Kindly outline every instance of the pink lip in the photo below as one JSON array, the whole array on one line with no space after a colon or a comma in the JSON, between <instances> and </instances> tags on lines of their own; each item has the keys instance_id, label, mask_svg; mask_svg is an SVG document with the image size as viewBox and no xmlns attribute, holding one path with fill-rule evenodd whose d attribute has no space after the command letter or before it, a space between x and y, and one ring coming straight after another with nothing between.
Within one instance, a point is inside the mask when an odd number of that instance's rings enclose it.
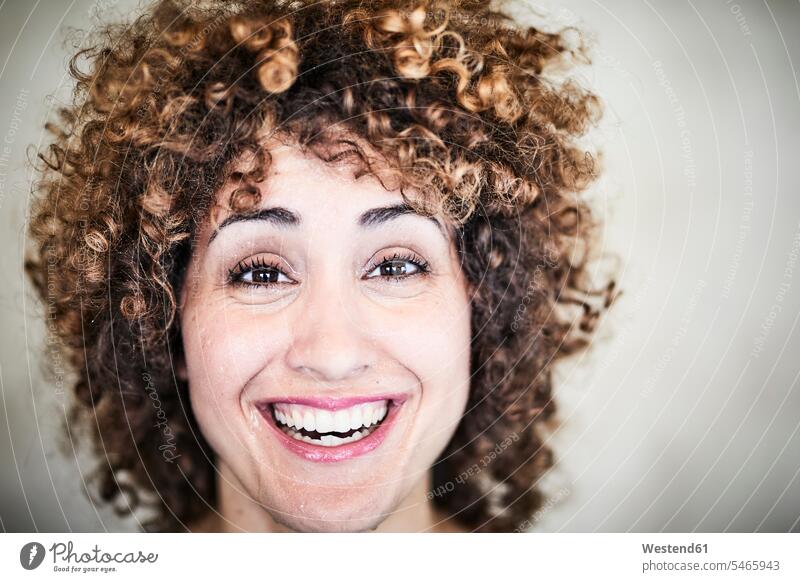
<instances>
[{"instance_id":1,"label":"pink lip","mask_svg":"<svg viewBox=\"0 0 800 582\"><path fill-rule=\"evenodd\" d=\"M388 435L394 424L400 405L406 399L406 395L393 396L387 395L359 397L337 399L323 398L283 398L270 401L262 401L258 403L257 407L267 423L272 429L280 443L293 453L309 461L325 463L336 462L353 458L366 454L380 446ZM334 447L326 447L309 443L290 437L279 428L272 417L271 404L276 402L285 403L302 404L332 410L350 407L356 404L382 400L391 400L387 415L381 424L367 436L357 441Z\"/></svg>"}]
</instances>

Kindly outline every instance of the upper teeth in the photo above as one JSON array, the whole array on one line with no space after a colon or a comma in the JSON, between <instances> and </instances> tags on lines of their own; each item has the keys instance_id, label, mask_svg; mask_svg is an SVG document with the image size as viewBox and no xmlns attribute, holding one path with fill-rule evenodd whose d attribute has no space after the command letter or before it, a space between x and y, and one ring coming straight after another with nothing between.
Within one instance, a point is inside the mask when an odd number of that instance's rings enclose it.
<instances>
[{"instance_id":1,"label":"upper teeth","mask_svg":"<svg viewBox=\"0 0 800 582\"><path fill-rule=\"evenodd\" d=\"M278 421L289 426L308 431L316 431L320 433L337 432L345 433L351 430L357 430L378 423L386 416L388 408L388 400L384 400L360 404L347 408L331 411L298 404L280 403L274 404L275 416Z\"/></svg>"}]
</instances>

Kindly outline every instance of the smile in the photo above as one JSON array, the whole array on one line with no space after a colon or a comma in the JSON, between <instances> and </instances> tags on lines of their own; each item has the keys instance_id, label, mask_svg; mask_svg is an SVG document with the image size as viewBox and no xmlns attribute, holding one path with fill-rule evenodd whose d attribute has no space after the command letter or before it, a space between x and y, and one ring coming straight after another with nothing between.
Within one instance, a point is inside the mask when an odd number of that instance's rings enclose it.
<instances>
[{"instance_id":1,"label":"smile","mask_svg":"<svg viewBox=\"0 0 800 582\"><path fill-rule=\"evenodd\" d=\"M273 405L273 415L280 428L294 439L321 446L334 447L356 441L368 436L377 428L387 415L389 401L384 400L357 405L334 411L325 410L303 405L280 403Z\"/></svg>"},{"instance_id":2,"label":"smile","mask_svg":"<svg viewBox=\"0 0 800 582\"><path fill-rule=\"evenodd\" d=\"M279 441L291 451L308 460L323 462L339 461L367 453L381 444L387 435L399 408L405 398L396 396L391 398L295 399L259 403L258 408L265 419L274 429Z\"/></svg>"}]
</instances>

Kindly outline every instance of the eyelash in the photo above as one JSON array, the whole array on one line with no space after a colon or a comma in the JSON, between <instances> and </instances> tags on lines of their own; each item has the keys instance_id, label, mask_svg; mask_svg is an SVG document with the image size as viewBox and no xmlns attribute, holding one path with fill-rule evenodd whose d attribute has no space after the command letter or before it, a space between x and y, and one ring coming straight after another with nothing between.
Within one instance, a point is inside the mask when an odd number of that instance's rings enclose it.
<instances>
[{"instance_id":1,"label":"eyelash","mask_svg":"<svg viewBox=\"0 0 800 582\"><path fill-rule=\"evenodd\" d=\"M239 285L249 287L272 287L283 284L278 282L256 283L244 281L242 277L250 271L263 270L271 270L288 277L281 269L277 262L268 262L260 257L253 259L245 259L228 271L228 283L232 285ZM394 253L391 257L386 255L376 262L371 263L367 270L367 274L384 265L399 262L408 262L414 265L417 269L415 273L396 276L384 276L378 275L378 279L384 279L388 282L396 283L414 276L426 276L430 271L429 263L416 255L409 253Z\"/></svg>"},{"instance_id":2,"label":"eyelash","mask_svg":"<svg viewBox=\"0 0 800 582\"><path fill-rule=\"evenodd\" d=\"M245 274L251 271L270 269L286 276L281 269L277 262L267 262L261 257L257 257L253 259L246 259L241 261L228 272L228 283L234 285L239 285L249 287L272 287L279 284L274 282L266 283L256 283L244 281L242 278Z\"/></svg>"},{"instance_id":3,"label":"eyelash","mask_svg":"<svg viewBox=\"0 0 800 582\"><path fill-rule=\"evenodd\" d=\"M379 262L372 262L366 271L370 273L377 268L387 263L400 262L408 262L414 265L419 270L416 273L390 277L379 276L379 278L387 279L387 281L397 282L415 276L424 276L430 273L430 268L429 263L417 255L409 253L395 253L390 257L384 255Z\"/></svg>"}]
</instances>

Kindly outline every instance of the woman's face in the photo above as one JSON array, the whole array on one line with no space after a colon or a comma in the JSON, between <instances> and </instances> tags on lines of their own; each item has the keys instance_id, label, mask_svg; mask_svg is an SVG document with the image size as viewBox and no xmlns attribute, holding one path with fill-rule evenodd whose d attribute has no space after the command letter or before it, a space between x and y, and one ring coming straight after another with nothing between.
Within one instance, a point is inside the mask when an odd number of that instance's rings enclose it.
<instances>
[{"instance_id":1,"label":"woman's face","mask_svg":"<svg viewBox=\"0 0 800 582\"><path fill-rule=\"evenodd\" d=\"M352 531L375 528L425 481L430 468L449 441L466 406L469 385L470 309L467 287L454 246L442 218L430 219L403 207L401 193L387 191L371 176L354 180L352 167L333 167L286 144L271 150L272 162L258 207L242 215L223 210L200 231L181 294L181 327L192 408L202 432L216 454L220 486L248 499L254 512L267 511L275 521L296 530ZM218 194L224 202L233 189L232 185Z\"/></svg>"}]
</instances>

